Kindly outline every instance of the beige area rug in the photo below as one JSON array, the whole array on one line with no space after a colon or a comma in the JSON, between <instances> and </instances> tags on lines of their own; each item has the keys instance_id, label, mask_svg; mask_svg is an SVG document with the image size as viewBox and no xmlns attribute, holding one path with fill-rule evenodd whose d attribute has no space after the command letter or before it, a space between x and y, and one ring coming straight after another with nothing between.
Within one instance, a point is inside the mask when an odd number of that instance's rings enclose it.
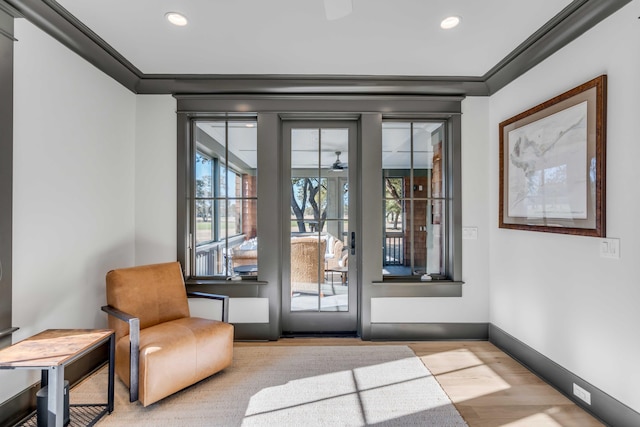
<instances>
[{"instance_id":1,"label":"beige area rug","mask_svg":"<svg viewBox=\"0 0 640 427\"><path fill-rule=\"evenodd\" d=\"M467 425L433 376L408 346L259 346L234 348L234 364L220 373L146 408L128 401L128 392L120 381L116 380L115 411L98 422L98 427L117 426L343 426L463 426ZM70 394L72 403L105 402L107 376L104 368L73 389Z\"/></svg>"}]
</instances>

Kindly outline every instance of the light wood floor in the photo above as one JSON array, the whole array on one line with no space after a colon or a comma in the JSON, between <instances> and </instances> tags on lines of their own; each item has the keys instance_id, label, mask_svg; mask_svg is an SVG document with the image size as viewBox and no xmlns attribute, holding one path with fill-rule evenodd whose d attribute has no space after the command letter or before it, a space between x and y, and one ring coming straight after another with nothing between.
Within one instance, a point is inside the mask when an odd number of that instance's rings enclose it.
<instances>
[{"instance_id":1,"label":"light wood floor","mask_svg":"<svg viewBox=\"0 0 640 427\"><path fill-rule=\"evenodd\" d=\"M393 342L368 342L353 338L289 338L271 342L236 342L235 346L251 346L262 345L271 346L294 345L408 345L421 359L439 382L470 427L491 427L504 426L515 427L573 426L578 427L603 426L600 422L506 354L487 341L457 341Z\"/></svg>"}]
</instances>

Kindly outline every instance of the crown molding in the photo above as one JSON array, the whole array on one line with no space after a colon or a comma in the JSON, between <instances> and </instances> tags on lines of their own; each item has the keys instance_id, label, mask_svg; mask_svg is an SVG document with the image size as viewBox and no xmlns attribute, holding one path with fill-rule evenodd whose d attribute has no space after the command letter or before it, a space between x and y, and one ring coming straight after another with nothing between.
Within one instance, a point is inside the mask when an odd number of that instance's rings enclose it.
<instances>
[{"instance_id":1,"label":"crown molding","mask_svg":"<svg viewBox=\"0 0 640 427\"><path fill-rule=\"evenodd\" d=\"M22 16L58 41L136 94L136 87L143 74L114 49L56 2L49 0L0 0L16 10Z\"/></svg>"},{"instance_id":2,"label":"crown molding","mask_svg":"<svg viewBox=\"0 0 640 427\"><path fill-rule=\"evenodd\" d=\"M483 76L476 77L454 76L361 76L303 75L168 75L144 74L123 56L54 0L0 0L0 9L13 11L14 16L22 16L136 94L364 94L389 95L490 96L538 64L632 0L575 0L521 44Z\"/></svg>"},{"instance_id":3,"label":"crown molding","mask_svg":"<svg viewBox=\"0 0 640 427\"><path fill-rule=\"evenodd\" d=\"M145 75L138 85L139 93L157 94L161 93L184 94L212 93L219 94L310 94L373 95L480 95L487 93L487 87L481 77L428 77L406 76L346 76L324 75L183 75L177 76L155 75Z\"/></svg>"},{"instance_id":4,"label":"crown molding","mask_svg":"<svg viewBox=\"0 0 640 427\"><path fill-rule=\"evenodd\" d=\"M0 10L13 17L22 17L22 15L14 8L7 4L4 0L0 0Z\"/></svg>"},{"instance_id":5,"label":"crown molding","mask_svg":"<svg viewBox=\"0 0 640 427\"><path fill-rule=\"evenodd\" d=\"M631 0L576 0L571 3L557 15L532 35L483 76L483 81L487 84L489 95L493 94L519 77L571 42L625 5L631 2Z\"/></svg>"}]
</instances>

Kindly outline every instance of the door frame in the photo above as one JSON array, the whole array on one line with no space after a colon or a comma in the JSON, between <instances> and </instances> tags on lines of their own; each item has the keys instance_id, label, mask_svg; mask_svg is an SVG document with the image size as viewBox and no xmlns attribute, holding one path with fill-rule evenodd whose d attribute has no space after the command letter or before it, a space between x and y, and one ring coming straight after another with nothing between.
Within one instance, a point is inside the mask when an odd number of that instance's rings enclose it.
<instances>
[{"instance_id":1,"label":"door frame","mask_svg":"<svg viewBox=\"0 0 640 427\"><path fill-rule=\"evenodd\" d=\"M360 232L357 237L360 265L358 271L359 311L358 335L364 340L394 338L418 339L437 336L442 330L440 324L372 323L375 299L403 297L458 297L462 295L462 252L460 170L462 96L424 95L336 94L330 87L325 90L313 93L295 94L285 92L236 94L228 93L200 95L176 94L178 138L177 163L177 258L183 262L187 244L184 226L187 219L186 204L189 163L187 156L190 138L190 120L197 117L226 117L230 115L257 116L259 149L258 228L261 240L270 244L258 246L260 268L258 280L237 282L200 281L185 277L190 289L226 295L244 304L232 310L241 313L241 321L234 321L236 340L278 340L282 335L281 321L282 217L281 120L312 118L326 118L354 120L358 123L359 162L361 166L358 175L360 180L358 216ZM380 173L381 169L382 123L385 118L424 118L445 120L448 124L454 167L452 225L450 231L453 281L429 284L410 282L388 283L383 280L381 248L383 216L381 202L384 196Z\"/></svg>"},{"instance_id":2,"label":"door frame","mask_svg":"<svg viewBox=\"0 0 640 427\"><path fill-rule=\"evenodd\" d=\"M358 242L360 236L359 187L359 120L352 117L346 118L325 118L320 115L316 118L307 116L302 119L283 118L281 125L281 151L282 213L281 217L282 225L281 312L281 330L283 335L331 334L359 335L360 315L360 300L361 290L358 275L360 261ZM349 128L348 168L349 196L349 236L353 231L356 237L355 252L349 246L348 281L348 312L325 311L291 311L290 259L291 255L290 239L291 233L290 219L291 215L291 131L295 128Z\"/></svg>"}]
</instances>

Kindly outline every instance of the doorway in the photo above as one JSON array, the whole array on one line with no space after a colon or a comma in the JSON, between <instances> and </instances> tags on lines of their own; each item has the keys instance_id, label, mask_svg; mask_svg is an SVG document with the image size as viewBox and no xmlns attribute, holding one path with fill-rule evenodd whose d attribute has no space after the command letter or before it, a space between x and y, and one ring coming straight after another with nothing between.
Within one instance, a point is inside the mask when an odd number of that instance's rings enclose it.
<instances>
[{"instance_id":1,"label":"doorway","mask_svg":"<svg viewBox=\"0 0 640 427\"><path fill-rule=\"evenodd\" d=\"M358 318L358 297L356 232L357 204L357 121L300 121L292 120L283 122L283 146L284 174L283 181L287 188L283 193L285 209L283 245L282 294L282 329L284 334L356 334Z\"/></svg>"}]
</instances>

